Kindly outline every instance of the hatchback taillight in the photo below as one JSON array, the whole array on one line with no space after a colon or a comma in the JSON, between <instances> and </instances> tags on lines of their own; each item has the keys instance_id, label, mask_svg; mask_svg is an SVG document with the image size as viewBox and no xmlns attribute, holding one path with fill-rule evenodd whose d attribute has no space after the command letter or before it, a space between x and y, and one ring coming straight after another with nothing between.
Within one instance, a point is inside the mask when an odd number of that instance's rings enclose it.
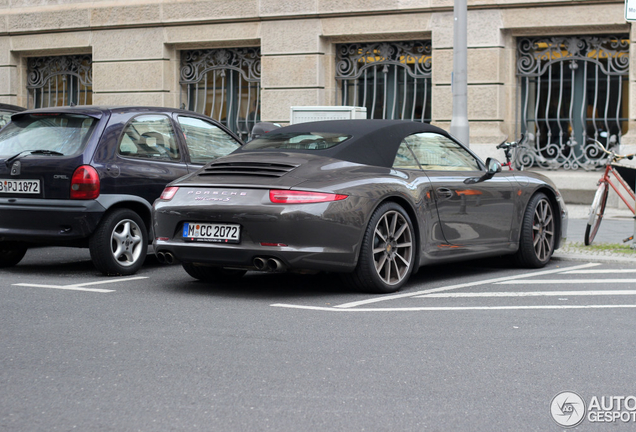
<instances>
[{"instance_id":1,"label":"hatchback taillight","mask_svg":"<svg viewBox=\"0 0 636 432\"><path fill-rule=\"evenodd\" d=\"M96 199L100 193L100 182L98 173L92 166L84 165L77 168L73 174L71 181L70 196L71 199Z\"/></svg>"}]
</instances>

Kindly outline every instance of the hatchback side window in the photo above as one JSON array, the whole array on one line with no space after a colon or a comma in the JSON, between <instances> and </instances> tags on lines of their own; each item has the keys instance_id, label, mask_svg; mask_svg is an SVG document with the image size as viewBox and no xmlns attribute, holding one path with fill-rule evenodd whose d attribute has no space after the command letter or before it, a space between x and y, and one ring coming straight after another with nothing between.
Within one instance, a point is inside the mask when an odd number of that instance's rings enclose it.
<instances>
[{"instance_id":1,"label":"hatchback side window","mask_svg":"<svg viewBox=\"0 0 636 432\"><path fill-rule=\"evenodd\" d=\"M174 132L170 120L167 116L153 114L155 115L141 115L134 118L126 127L120 141L118 149L120 155L127 157L132 157L157 160L174 161L180 160L181 156L175 138Z\"/></svg>"},{"instance_id":2,"label":"hatchback side window","mask_svg":"<svg viewBox=\"0 0 636 432\"><path fill-rule=\"evenodd\" d=\"M205 164L220 157L227 155L240 147L240 143L222 129L211 123L197 118L183 116L179 116L178 120L184 135L190 158L192 163L199 164Z\"/></svg>"},{"instance_id":3,"label":"hatchback side window","mask_svg":"<svg viewBox=\"0 0 636 432\"><path fill-rule=\"evenodd\" d=\"M435 133L428 132L411 135L404 140L408 145L421 165L423 169L453 171L473 171L481 169L478 161L469 152L456 142L442 135Z\"/></svg>"}]
</instances>

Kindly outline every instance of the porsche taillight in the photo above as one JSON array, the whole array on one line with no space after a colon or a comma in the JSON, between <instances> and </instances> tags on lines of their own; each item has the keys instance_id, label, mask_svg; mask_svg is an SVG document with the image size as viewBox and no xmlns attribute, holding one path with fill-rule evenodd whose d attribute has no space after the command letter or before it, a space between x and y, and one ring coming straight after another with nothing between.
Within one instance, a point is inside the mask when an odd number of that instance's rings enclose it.
<instances>
[{"instance_id":1,"label":"porsche taillight","mask_svg":"<svg viewBox=\"0 0 636 432\"><path fill-rule=\"evenodd\" d=\"M277 204L294 204L317 203L337 201L347 199L348 195L317 192L282 190L270 190L269 192L270 202Z\"/></svg>"},{"instance_id":2,"label":"porsche taillight","mask_svg":"<svg viewBox=\"0 0 636 432\"><path fill-rule=\"evenodd\" d=\"M179 189L178 187L166 187L162 193L160 197L160 199L165 200L171 200Z\"/></svg>"},{"instance_id":3,"label":"porsche taillight","mask_svg":"<svg viewBox=\"0 0 636 432\"><path fill-rule=\"evenodd\" d=\"M100 180L97 172L91 165L82 165L75 170L72 176L70 191L70 199L80 199L82 200L95 199L100 195Z\"/></svg>"}]
</instances>

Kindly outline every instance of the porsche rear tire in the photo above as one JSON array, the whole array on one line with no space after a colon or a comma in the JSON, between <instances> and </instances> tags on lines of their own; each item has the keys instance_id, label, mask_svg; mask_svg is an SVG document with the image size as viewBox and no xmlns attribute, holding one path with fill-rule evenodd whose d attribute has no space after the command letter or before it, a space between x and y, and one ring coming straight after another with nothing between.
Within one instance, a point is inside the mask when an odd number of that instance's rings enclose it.
<instances>
[{"instance_id":1,"label":"porsche rear tire","mask_svg":"<svg viewBox=\"0 0 636 432\"><path fill-rule=\"evenodd\" d=\"M372 215L364 235L357 265L354 271L345 275L346 281L357 289L372 293L390 293L398 291L408 280L414 268L415 262L416 241L414 228L409 216L401 206L392 202L388 202L381 205Z\"/></svg>"},{"instance_id":2,"label":"porsche rear tire","mask_svg":"<svg viewBox=\"0 0 636 432\"><path fill-rule=\"evenodd\" d=\"M203 282L214 283L227 283L237 281L245 275L246 270L234 269L228 269L220 267L213 267L197 263L182 263L183 269L192 277Z\"/></svg>"}]
</instances>

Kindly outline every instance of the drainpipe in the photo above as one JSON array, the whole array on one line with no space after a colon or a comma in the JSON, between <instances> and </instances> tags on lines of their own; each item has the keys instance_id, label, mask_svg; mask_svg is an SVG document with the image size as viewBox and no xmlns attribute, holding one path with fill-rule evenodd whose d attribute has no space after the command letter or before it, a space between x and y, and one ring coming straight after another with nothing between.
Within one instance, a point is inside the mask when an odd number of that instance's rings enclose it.
<instances>
[{"instance_id":1,"label":"drainpipe","mask_svg":"<svg viewBox=\"0 0 636 432\"><path fill-rule=\"evenodd\" d=\"M450 133L467 146L469 146L469 126L467 112L467 0L454 0L454 30L453 63L452 90L453 102L452 116L450 128Z\"/></svg>"}]
</instances>

